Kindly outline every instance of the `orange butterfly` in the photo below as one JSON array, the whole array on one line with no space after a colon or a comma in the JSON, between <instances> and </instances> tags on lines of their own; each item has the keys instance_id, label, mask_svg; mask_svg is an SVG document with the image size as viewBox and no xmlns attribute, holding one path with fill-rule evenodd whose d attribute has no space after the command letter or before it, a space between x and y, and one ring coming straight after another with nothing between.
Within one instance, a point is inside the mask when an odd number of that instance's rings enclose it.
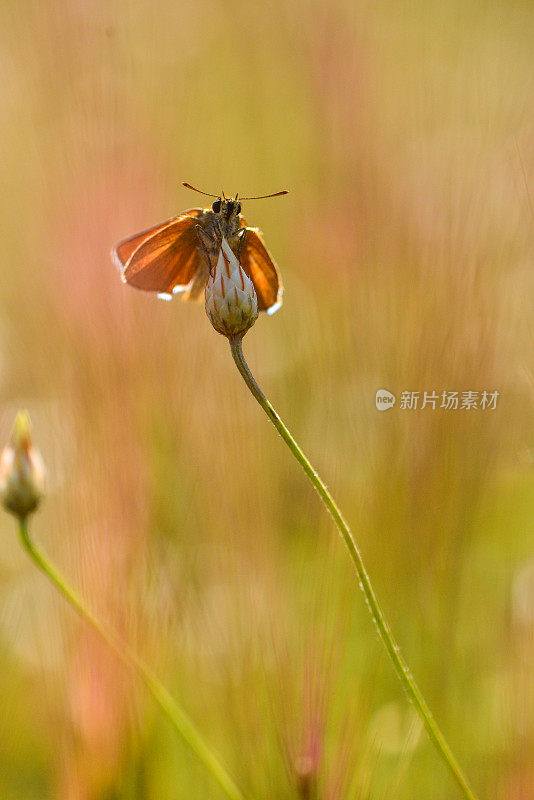
<instances>
[{"instance_id":1,"label":"orange butterfly","mask_svg":"<svg viewBox=\"0 0 534 800\"><path fill-rule=\"evenodd\" d=\"M210 209L192 208L167 221L121 241L112 251L112 259L120 270L123 282L141 290L155 292L163 299L171 300L174 294L181 293L184 300L201 298L210 273L215 268L223 236L225 238L255 287L259 310L272 314L281 306L283 287L277 266L265 245L258 229L247 227L241 212L241 204L237 197L233 200L225 197L198 192L216 198ZM273 197L288 193L284 190L265 197ZM199 191L185 182L185 187Z\"/></svg>"}]
</instances>

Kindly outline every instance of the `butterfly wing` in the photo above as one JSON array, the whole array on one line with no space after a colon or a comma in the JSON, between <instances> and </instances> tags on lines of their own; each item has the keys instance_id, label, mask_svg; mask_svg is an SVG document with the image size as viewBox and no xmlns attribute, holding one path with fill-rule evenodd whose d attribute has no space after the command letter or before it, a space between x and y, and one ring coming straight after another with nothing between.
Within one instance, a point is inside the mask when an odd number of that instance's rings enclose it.
<instances>
[{"instance_id":1,"label":"butterfly wing","mask_svg":"<svg viewBox=\"0 0 534 800\"><path fill-rule=\"evenodd\" d=\"M157 225L147 229L123 240L112 249L111 256L113 261L119 270L122 271L132 254L148 237L153 235L160 231L183 216L197 217L203 214L204 210L200 208L195 208L183 212L179 217L175 217Z\"/></svg>"},{"instance_id":2,"label":"butterfly wing","mask_svg":"<svg viewBox=\"0 0 534 800\"><path fill-rule=\"evenodd\" d=\"M280 275L275 262L265 246L258 229L247 227L245 239L240 254L241 265L248 276L254 284L257 296L259 310L272 314L281 307L283 289Z\"/></svg>"},{"instance_id":3,"label":"butterfly wing","mask_svg":"<svg viewBox=\"0 0 534 800\"><path fill-rule=\"evenodd\" d=\"M172 296L173 291L185 291L203 265L198 250L196 226L199 217L204 213L202 209L193 209L184 214L127 239L117 245L112 254L113 260L121 270L123 281L136 288Z\"/></svg>"}]
</instances>

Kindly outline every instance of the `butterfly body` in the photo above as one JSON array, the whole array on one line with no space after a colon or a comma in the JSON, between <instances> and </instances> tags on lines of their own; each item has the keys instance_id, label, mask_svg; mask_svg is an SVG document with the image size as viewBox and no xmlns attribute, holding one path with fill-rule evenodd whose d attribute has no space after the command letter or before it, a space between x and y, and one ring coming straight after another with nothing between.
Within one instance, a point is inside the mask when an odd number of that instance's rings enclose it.
<instances>
[{"instance_id":1,"label":"butterfly body","mask_svg":"<svg viewBox=\"0 0 534 800\"><path fill-rule=\"evenodd\" d=\"M239 257L241 247L247 232L245 221L240 212L241 208L240 204L224 199L213 204L219 210L211 209L204 209L196 219L196 227L200 250L206 257L206 264L210 272L215 269L221 247L222 237L226 239L235 255Z\"/></svg>"},{"instance_id":2,"label":"butterfly body","mask_svg":"<svg viewBox=\"0 0 534 800\"><path fill-rule=\"evenodd\" d=\"M113 260L119 268L123 282L141 290L154 292L166 299L171 299L174 294L182 294L184 300L201 298L210 273L216 266L223 235L240 262L244 270L253 282L257 293L259 309L272 313L281 306L282 284L276 264L267 249L258 230L247 226L241 212L241 204L236 200L227 199L223 196L215 201L210 209L195 208L187 210L179 216L120 242L112 251Z\"/></svg>"}]
</instances>

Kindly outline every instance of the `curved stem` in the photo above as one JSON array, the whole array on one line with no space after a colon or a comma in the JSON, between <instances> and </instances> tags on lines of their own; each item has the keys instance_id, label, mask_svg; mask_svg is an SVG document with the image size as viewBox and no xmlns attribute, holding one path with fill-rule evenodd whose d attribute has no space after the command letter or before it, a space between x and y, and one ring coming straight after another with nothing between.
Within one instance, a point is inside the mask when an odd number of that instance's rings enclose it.
<instances>
[{"instance_id":1,"label":"curved stem","mask_svg":"<svg viewBox=\"0 0 534 800\"><path fill-rule=\"evenodd\" d=\"M393 636L389 625L380 606L360 553L350 529L341 512L326 486L280 417L257 384L244 358L242 347L242 338L229 339L234 361L246 384L304 470L336 524L352 559L374 623L392 662L398 677L409 698L417 710L435 747L455 779L466 800L476 800L476 796L471 789L457 761L433 716L407 665Z\"/></svg>"},{"instance_id":2,"label":"curved stem","mask_svg":"<svg viewBox=\"0 0 534 800\"><path fill-rule=\"evenodd\" d=\"M91 625L125 665L132 668L145 685L154 700L176 731L209 771L224 791L229 800L245 800L245 796L235 783L213 751L184 711L131 647L125 642L109 627L92 614L79 595L68 584L48 559L34 544L30 538L26 520L19 521L19 532L21 543L37 566L60 592L77 613Z\"/></svg>"}]
</instances>

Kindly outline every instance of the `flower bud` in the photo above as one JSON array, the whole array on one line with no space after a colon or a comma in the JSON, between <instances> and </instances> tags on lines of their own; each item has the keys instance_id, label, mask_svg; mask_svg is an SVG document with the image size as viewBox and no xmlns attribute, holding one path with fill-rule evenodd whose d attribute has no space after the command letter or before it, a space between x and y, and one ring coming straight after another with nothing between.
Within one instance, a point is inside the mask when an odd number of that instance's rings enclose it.
<instances>
[{"instance_id":1,"label":"flower bud","mask_svg":"<svg viewBox=\"0 0 534 800\"><path fill-rule=\"evenodd\" d=\"M11 439L2 452L0 459L0 499L5 509L21 519L25 518L35 510L44 495L45 489L45 468L40 453L32 446L30 431L30 420L27 412L19 411L16 418Z\"/></svg>"},{"instance_id":2,"label":"flower bud","mask_svg":"<svg viewBox=\"0 0 534 800\"><path fill-rule=\"evenodd\" d=\"M206 312L215 330L221 334L231 338L243 336L254 323L258 316L257 296L253 283L246 274L223 236L218 259L216 266L208 280L205 291L205 304Z\"/></svg>"}]
</instances>

